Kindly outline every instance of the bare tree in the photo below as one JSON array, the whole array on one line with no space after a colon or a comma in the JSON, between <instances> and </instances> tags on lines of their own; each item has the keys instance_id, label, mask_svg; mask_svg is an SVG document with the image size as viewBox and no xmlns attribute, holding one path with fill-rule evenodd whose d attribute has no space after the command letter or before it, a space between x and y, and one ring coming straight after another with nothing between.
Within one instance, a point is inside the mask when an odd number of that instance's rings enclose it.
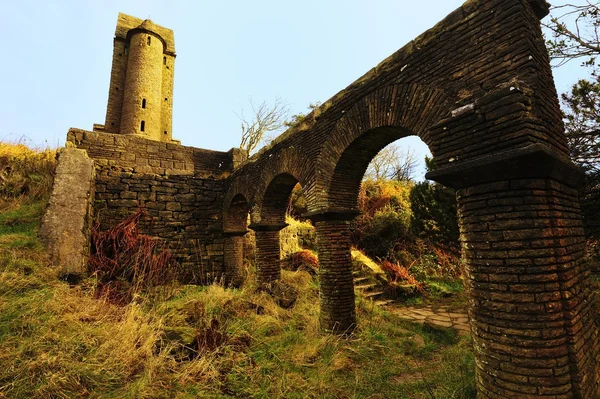
<instances>
[{"instance_id":1,"label":"bare tree","mask_svg":"<svg viewBox=\"0 0 600 399\"><path fill-rule=\"evenodd\" d=\"M390 144L381 150L372 160L368 167L364 177L368 179L372 179L379 180L386 179L402 181L408 181L413 179L417 167L419 163L413 149L407 148L405 152L398 144Z\"/></svg>"},{"instance_id":2,"label":"bare tree","mask_svg":"<svg viewBox=\"0 0 600 399\"><path fill-rule=\"evenodd\" d=\"M240 148L245 150L250 154L259 148L263 142L267 133L280 131L284 126L288 112L288 106L281 98L277 97L272 105L264 102L257 106L253 103L252 99L249 100L252 111L252 118L248 121L244 116L243 111L237 115L241 121L242 136L240 146Z\"/></svg>"},{"instance_id":3,"label":"bare tree","mask_svg":"<svg viewBox=\"0 0 600 399\"><path fill-rule=\"evenodd\" d=\"M552 7L550 21L543 24L552 34L552 38L547 41L547 45L551 58L558 61L557 66L561 66L574 59L585 58L583 64L595 68L597 55L600 54L600 1L594 1L586 0L584 5L566 4Z\"/></svg>"}]
</instances>

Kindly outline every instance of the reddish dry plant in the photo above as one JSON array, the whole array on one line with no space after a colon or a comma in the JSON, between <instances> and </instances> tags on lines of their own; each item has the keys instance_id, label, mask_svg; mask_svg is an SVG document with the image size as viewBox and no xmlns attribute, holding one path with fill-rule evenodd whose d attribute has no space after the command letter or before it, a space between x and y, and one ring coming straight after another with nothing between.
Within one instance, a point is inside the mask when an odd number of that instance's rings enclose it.
<instances>
[{"instance_id":1,"label":"reddish dry plant","mask_svg":"<svg viewBox=\"0 0 600 399\"><path fill-rule=\"evenodd\" d=\"M135 293L157 286L165 286L176 278L176 265L170 251L160 248L160 241L155 238L140 233L139 225L143 218L148 216L145 210L140 208L138 211L113 228L100 232L98 226L92 231L91 248L91 254L88 264L88 271L97 277L98 283L97 296L104 296L113 303L128 303Z\"/></svg>"},{"instance_id":2,"label":"reddish dry plant","mask_svg":"<svg viewBox=\"0 0 600 399\"><path fill-rule=\"evenodd\" d=\"M290 270L296 271L297 270L302 270L306 271L311 274L316 274L318 267L318 258L315 253L309 250L305 249L290 255L288 259L289 260Z\"/></svg>"},{"instance_id":3,"label":"reddish dry plant","mask_svg":"<svg viewBox=\"0 0 600 399\"><path fill-rule=\"evenodd\" d=\"M380 263L380 265L383 270L389 277L393 283L397 283L403 281L409 284L416 286L417 290L421 293L423 292L423 285L415 279L415 277L411 275L407 268L397 263L392 263L386 260L385 260Z\"/></svg>"}]
</instances>

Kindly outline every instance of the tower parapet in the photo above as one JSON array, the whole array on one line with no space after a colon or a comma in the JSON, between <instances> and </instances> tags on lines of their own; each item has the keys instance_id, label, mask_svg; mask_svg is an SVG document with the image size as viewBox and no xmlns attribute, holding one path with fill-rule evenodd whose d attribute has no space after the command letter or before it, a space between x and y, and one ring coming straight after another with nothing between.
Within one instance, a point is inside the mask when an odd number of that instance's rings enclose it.
<instances>
[{"instance_id":1,"label":"tower parapet","mask_svg":"<svg viewBox=\"0 0 600 399\"><path fill-rule=\"evenodd\" d=\"M95 130L119 134L138 135L157 141L172 142L172 121L173 85L175 52L173 31L155 24L150 19L144 20L120 13L118 19L115 35L112 67L106 118L104 127L95 125Z\"/></svg>"}]
</instances>

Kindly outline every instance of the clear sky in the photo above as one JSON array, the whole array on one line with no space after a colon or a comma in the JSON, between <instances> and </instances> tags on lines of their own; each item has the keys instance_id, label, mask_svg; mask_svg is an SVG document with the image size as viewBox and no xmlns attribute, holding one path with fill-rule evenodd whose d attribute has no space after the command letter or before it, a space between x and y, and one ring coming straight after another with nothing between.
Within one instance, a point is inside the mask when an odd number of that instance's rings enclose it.
<instances>
[{"instance_id":1,"label":"clear sky","mask_svg":"<svg viewBox=\"0 0 600 399\"><path fill-rule=\"evenodd\" d=\"M149 17L156 23L174 30L176 50L173 136L185 145L224 151L239 145L241 130L236 112L249 109L249 98L258 103L280 97L288 102L291 113L305 112L308 103L327 100L412 39L429 28L464 2L460 0L400 1L396 0L307 0L300 2L277 0L182 1L174 0L23 0L15 1L1 0L0 33L3 40L3 57L0 68L3 89L0 98L0 140L17 140L24 135L35 145L63 145L69 126L91 130L93 123L104 123L112 56L112 41L119 11L144 19ZM555 71L559 92L567 90L584 72L575 62ZM425 146L409 142L421 158L427 150Z\"/></svg>"}]
</instances>

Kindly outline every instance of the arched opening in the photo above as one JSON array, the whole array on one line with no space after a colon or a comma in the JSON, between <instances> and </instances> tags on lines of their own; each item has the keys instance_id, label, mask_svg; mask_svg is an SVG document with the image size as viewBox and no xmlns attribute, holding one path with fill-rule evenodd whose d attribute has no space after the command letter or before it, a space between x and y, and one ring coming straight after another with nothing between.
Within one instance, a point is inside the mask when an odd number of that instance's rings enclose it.
<instances>
[{"instance_id":1,"label":"arched opening","mask_svg":"<svg viewBox=\"0 0 600 399\"><path fill-rule=\"evenodd\" d=\"M420 259L422 249L421 230L413 230L413 191L434 185L424 181L425 165L425 155L429 155L428 146L406 129L393 127L384 127L369 130L360 135L340 151L327 190L329 209L322 215L318 215L315 221L319 251L319 270L321 274L322 323L326 329L342 332L354 326L354 285L367 299L384 300L390 286L380 280L377 287L364 287L359 283L353 284L353 266L351 251L352 247L368 255L379 264L390 278L410 280L401 273ZM454 205L452 218L455 226L454 248L458 248L457 241L458 230L456 222L455 194L452 190L450 197ZM452 256L456 262L453 270L460 274L460 265L456 251Z\"/></svg>"},{"instance_id":2,"label":"arched opening","mask_svg":"<svg viewBox=\"0 0 600 399\"><path fill-rule=\"evenodd\" d=\"M246 274L244 267L244 237L247 232L249 209L248 203L245 197L240 194L236 194L232 199L225 213L223 221L223 229L225 237L224 248L224 270L225 280L228 285L239 286L244 281Z\"/></svg>"},{"instance_id":3,"label":"arched opening","mask_svg":"<svg viewBox=\"0 0 600 399\"><path fill-rule=\"evenodd\" d=\"M145 109L146 107L146 99L144 99L146 98L142 99L141 105L142 109Z\"/></svg>"},{"instance_id":4,"label":"arched opening","mask_svg":"<svg viewBox=\"0 0 600 399\"><path fill-rule=\"evenodd\" d=\"M148 36L147 39L147 45L150 46L151 44L151 36Z\"/></svg>"},{"instance_id":5,"label":"arched opening","mask_svg":"<svg viewBox=\"0 0 600 399\"><path fill-rule=\"evenodd\" d=\"M357 202L362 180L369 165L375 156L383 149L391 143L397 140L412 135L409 131L400 128L390 127L384 127L371 130L363 134L353 141L343 152L336 164L328 192L329 198L329 203L334 205L336 209L357 209Z\"/></svg>"},{"instance_id":6,"label":"arched opening","mask_svg":"<svg viewBox=\"0 0 600 399\"><path fill-rule=\"evenodd\" d=\"M249 227L255 232L256 242L256 267L257 281L260 283L268 283L279 279L281 275L281 252L280 231L287 226L286 217L289 201L292 191L298 183L298 179L289 173L281 173L271 179L262 197L260 205L260 218L258 223L254 223Z\"/></svg>"}]
</instances>

